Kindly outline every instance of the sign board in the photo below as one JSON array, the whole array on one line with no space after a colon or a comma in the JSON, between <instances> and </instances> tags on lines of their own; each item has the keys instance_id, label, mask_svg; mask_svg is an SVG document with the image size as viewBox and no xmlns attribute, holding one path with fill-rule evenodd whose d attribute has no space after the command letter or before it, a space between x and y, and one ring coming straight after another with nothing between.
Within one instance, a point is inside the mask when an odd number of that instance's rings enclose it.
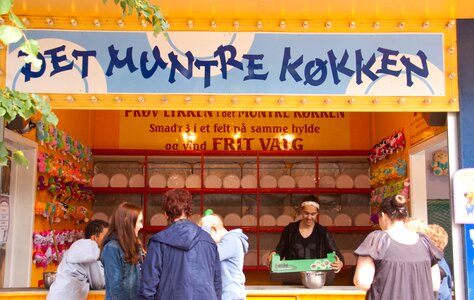
<instances>
[{"instance_id":1,"label":"sign board","mask_svg":"<svg viewBox=\"0 0 474 300\"><path fill-rule=\"evenodd\" d=\"M155 36L150 32L74 31L61 30L27 30L27 37L38 41L41 50L39 56L44 62L39 70L33 70L29 64L24 65L24 53L19 50L19 43L9 46L6 73L6 85L13 89L27 92L50 93L190 94L327 95L372 96L421 96L434 97L446 95L445 52L443 33L283 33L261 32L169 32L169 40L162 35Z\"/></svg>"},{"instance_id":2,"label":"sign board","mask_svg":"<svg viewBox=\"0 0 474 300\"><path fill-rule=\"evenodd\" d=\"M474 168L467 168L463 169L460 169L455 172L453 176L453 185L454 207L454 222L458 224L474 224Z\"/></svg>"}]
</instances>

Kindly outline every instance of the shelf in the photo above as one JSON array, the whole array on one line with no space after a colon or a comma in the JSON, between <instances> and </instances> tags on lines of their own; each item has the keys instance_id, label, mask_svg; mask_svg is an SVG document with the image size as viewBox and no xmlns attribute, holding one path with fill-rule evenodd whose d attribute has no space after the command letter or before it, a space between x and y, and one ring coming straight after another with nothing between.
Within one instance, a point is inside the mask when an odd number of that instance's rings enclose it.
<instances>
[{"instance_id":1,"label":"shelf","mask_svg":"<svg viewBox=\"0 0 474 300\"><path fill-rule=\"evenodd\" d=\"M374 230L372 227L368 226L330 226L326 228L332 233L345 233L349 232L360 233L368 233ZM242 229L243 232L252 233L264 232L271 233L279 233L283 231L284 227L236 227L226 226L227 230L238 229ZM140 231L146 233L155 233L162 230L166 228L166 226L146 226Z\"/></svg>"},{"instance_id":2,"label":"shelf","mask_svg":"<svg viewBox=\"0 0 474 300\"><path fill-rule=\"evenodd\" d=\"M353 188L349 189L325 188L273 188L260 188L248 189L244 188L236 189L214 188L189 188L188 191L193 194L199 193L214 194L220 194L224 193L229 194L254 194L258 193L265 194L370 194L372 189L361 189ZM95 193L163 193L174 188L146 188L148 187L140 188L102 188L92 187L91 190Z\"/></svg>"}]
</instances>

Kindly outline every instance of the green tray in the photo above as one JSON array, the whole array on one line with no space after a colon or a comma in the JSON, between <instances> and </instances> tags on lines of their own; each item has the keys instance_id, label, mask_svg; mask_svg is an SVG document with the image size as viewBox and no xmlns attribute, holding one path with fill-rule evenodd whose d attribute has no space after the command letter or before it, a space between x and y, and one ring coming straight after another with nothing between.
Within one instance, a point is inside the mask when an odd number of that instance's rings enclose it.
<instances>
[{"instance_id":1,"label":"green tray","mask_svg":"<svg viewBox=\"0 0 474 300\"><path fill-rule=\"evenodd\" d=\"M317 271L327 271L332 270L331 263L336 261L336 256L335 252L330 252L332 253L328 253L326 258L318 259L311 259L289 260L280 260L280 257L277 253L272 256L271 268L271 272L276 273L289 273L294 272Z\"/></svg>"}]
</instances>

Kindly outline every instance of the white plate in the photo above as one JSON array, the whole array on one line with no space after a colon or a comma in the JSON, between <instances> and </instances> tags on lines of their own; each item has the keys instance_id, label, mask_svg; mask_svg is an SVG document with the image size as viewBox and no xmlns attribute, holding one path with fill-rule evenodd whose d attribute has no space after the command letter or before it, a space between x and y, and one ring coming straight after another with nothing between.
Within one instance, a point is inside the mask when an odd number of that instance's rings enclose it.
<instances>
[{"instance_id":1,"label":"white plate","mask_svg":"<svg viewBox=\"0 0 474 300\"><path fill-rule=\"evenodd\" d=\"M354 221L354 225L359 226L369 226L369 222L370 218L369 214L365 213L360 213L355 217Z\"/></svg>"},{"instance_id":2,"label":"white plate","mask_svg":"<svg viewBox=\"0 0 474 300\"><path fill-rule=\"evenodd\" d=\"M157 213L153 215L150 220L150 225L153 226L167 226L167 220L165 214L161 213Z\"/></svg>"},{"instance_id":3,"label":"white plate","mask_svg":"<svg viewBox=\"0 0 474 300\"><path fill-rule=\"evenodd\" d=\"M260 226L264 226L268 227L272 226L276 226L276 220L274 216L267 214L260 216Z\"/></svg>"},{"instance_id":4,"label":"white plate","mask_svg":"<svg viewBox=\"0 0 474 300\"><path fill-rule=\"evenodd\" d=\"M240 180L239 176L232 174L228 174L230 175L225 176L223 182L223 187L226 188L233 189L240 188Z\"/></svg>"},{"instance_id":5,"label":"white plate","mask_svg":"<svg viewBox=\"0 0 474 300\"><path fill-rule=\"evenodd\" d=\"M349 175L345 174L340 174L342 175L338 175L336 179L336 188L352 188L354 187L354 183L352 178Z\"/></svg>"},{"instance_id":6,"label":"white plate","mask_svg":"<svg viewBox=\"0 0 474 300\"><path fill-rule=\"evenodd\" d=\"M129 187L138 187L136 188L144 187L144 176L141 174L134 174L136 175L132 175L129 180Z\"/></svg>"},{"instance_id":7,"label":"white plate","mask_svg":"<svg viewBox=\"0 0 474 300\"><path fill-rule=\"evenodd\" d=\"M187 176L185 184L187 188L201 188L201 179L200 175L196 174L192 174L188 176Z\"/></svg>"},{"instance_id":8,"label":"white plate","mask_svg":"<svg viewBox=\"0 0 474 300\"><path fill-rule=\"evenodd\" d=\"M332 176L326 175L327 176L322 176L319 181L319 187L322 188L335 188L336 184L336 182L334 178Z\"/></svg>"},{"instance_id":9,"label":"white plate","mask_svg":"<svg viewBox=\"0 0 474 300\"><path fill-rule=\"evenodd\" d=\"M280 215L276 220L276 225L279 226L285 226L294 221L292 217L287 215Z\"/></svg>"},{"instance_id":10,"label":"white plate","mask_svg":"<svg viewBox=\"0 0 474 300\"><path fill-rule=\"evenodd\" d=\"M109 217L106 213L102 212L96 212L92 215L91 220L103 220L101 221L109 222Z\"/></svg>"},{"instance_id":11,"label":"white plate","mask_svg":"<svg viewBox=\"0 0 474 300\"><path fill-rule=\"evenodd\" d=\"M364 174L358 174L354 179L354 187L357 188L370 188L370 177Z\"/></svg>"},{"instance_id":12,"label":"white plate","mask_svg":"<svg viewBox=\"0 0 474 300\"><path fill-rule=\"evenodd\" d=\"M148 183L149 187L154 188L165 188L166 186L166 179L164 175L160 174L156 174L152 176L151 176Z\"/></svg>"},{"instance_id":13,"label":"white plate","mask_svg":"<svg viewBox=\"0 0 474 300\"><path fill-rule=\"evenodd\" d=\"M110 179L110 186L112 187L119 188L123 188L128 186L128 179L126 175L121 173L116 173L118 174L114 174Z\"/></svg>"},{"instance_id":14,"label":"white plate","mask_svg":"<svg viewBox=\"0 0 474 300\"><path fill-rule=\"evenodd\" d=\"M243 176L241 180L241 187L244 188L257 188L257 179L255 175L249 174L244 176Z\"/></svg>"},{"instance_id":15,"label":"white plate","mask_svg":"<svg viewBox=\"0 0 474 300\"><path fill-rule=\"evenodd\" d=\"M257 264L257 251L255 250L249 250L247 254L245 255L244 260L244 265L249 266L256 266Z\"/></svg>"},{"instance_id":16,"label":"white plate","mask_svg":"<svg viewBox=\"0 0 474 300\"><path fill-rule=\"evenodd\" d=\"M240 216L238 214L234 213L230 213L226 215L224 219L224 225L227 226L239 227L242 226L242 220Z\"/></svg>"},{"instance_id":17,"label":"white plate","mask_svg":"<svg viewBox=\"0 0 474 300\"><path fill-rule=\"evenodd\" d=\"M253 215L247 214L249 215L244 215L242 218L242 226L251 227L257 226L257 218Z\"/></svg>"},{"instance_id":18,"label":"white plate","mask_svg":"<svg viewBox=\"0 0 474 300\"><path fill-rule=\"evenodd\" d=\"M295 188L296 184L296 183L293 177L288 175L282 175L278 180L278 187L281 188Z\"/></svg>"},{"instance_id":19,"label":"white plate","mask_svg":"<svg viewBox=\"0 0 474 300\"><path fill-rule=\"evenodd\" d=\"M319 217L319 221L318 223L323 226L333 226L333 220L329 215L325 214L320 214Z\"/></svg>"},{"instance_id":20,"label":"white plate","mask_svg":"<svg viewBox=\"0 0 474 300\"><path fill-rule=\"evenodd\" d=\"M345 265L356 265L357 261L357 256L352 252L354 251L348 250L341 250L341 254L343 255L345 261Z\"/></svg>"},{"instance_id":21,"label":"white plate","mask_svg":"<svg viewBox=\"0 0 474 300\"><path fill-rule=\"evenodd\" d=\"M101 173L94 175L94 176L92 180L92 187L108 187L109 185L109 180L108 176L102 173Z\"/></svg>"},{"instance_id":22,"label":"white plate","mask_svg":"<svg viewBox=\"0 0 474 300\"><path fill-rule=\"evenodd\" d=\"M334 221L334 225L337 226L352 226L352 220L350 216L346 214L342 213L340 213L335 217Z\"/></svg>"},{"instance_id":23,"label":"white plate","mask_svg":"<svg viewBox=\"0 0 474 300\"><path fill-rule=\"evenodd\" d=\"M204 185L207 188L221 188L222 186L222 182L221 178L216 175L210 174L212 175L209 175L205 178Z\"/></svg>"},{"instance_id":24,"label":"white plate","mask_svg":"<svg viewBox=\"0 0 474 300\"><path fill-rule=\"evenodd\" d=\"M172 188L184 188L185 184L185 180L184 179L181 175L175 174L174 174L167 178L167 187Z\"/></svg>"},{"instance_id":25,"label":"white plate","mask_svg":"<svg viewBox=\"0 0 474 300\"><path fill-rule=\"evenodd\" d=\"M315 188L316 186L316 182L313 176L305 175L303 176L301 176L297 181L297 186L300 188Z\"/></svg>"},{"instance_id":26,"label":"white plate","mask_svg":"<svg viewBox=\"0 0 474 300\"><path fill-rule=\"evenodd\" d=\"M271 175L264 175L260 180L260 186L263 188L276 188L277 186L277 180Z\"/></svg>"}]
</instances>

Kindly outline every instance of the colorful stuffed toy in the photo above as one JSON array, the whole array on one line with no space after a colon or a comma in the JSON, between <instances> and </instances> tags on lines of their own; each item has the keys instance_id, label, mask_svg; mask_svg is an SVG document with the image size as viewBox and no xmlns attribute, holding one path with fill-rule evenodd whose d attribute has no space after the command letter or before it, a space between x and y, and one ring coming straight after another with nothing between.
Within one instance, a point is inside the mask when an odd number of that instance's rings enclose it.
<instances>
[{"instance_id":1,"label":"colorful stuffed toy","mask_svg":"<svg viewBox=\"0 0 474 300\"><path fill-rule=\"evenodd\" d=\"M431 166L433 169L433 174L437 176L448 176L449 170L449 163L448 152L442 150L438 150L433 153L433 160L431 164Z\"/></svg>"}]
</instances>

